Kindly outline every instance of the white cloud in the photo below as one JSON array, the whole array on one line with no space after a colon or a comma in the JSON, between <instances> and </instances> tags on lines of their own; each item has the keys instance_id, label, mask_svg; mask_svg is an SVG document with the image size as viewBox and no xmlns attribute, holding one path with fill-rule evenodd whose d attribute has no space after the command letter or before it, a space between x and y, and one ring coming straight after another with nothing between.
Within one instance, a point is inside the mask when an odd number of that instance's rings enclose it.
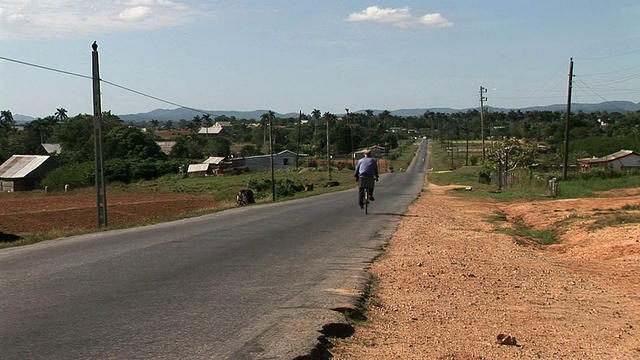
<instances>
[{"instance_id":1,"label":"white cloud","mask_svg":"<svg viewBox=\"0 0 640 360\"><path fill-rule=\"evenodd\" d=\"M135 6L137 7L128 8L124 10L118 14L118 18L122 19L123 20L136 20L144 17L151 12L151 8L147 6Z\"/></svg>"},{"instance_id":2,"label":"white cloud","mask_svg":"<svg viewBox=\"0 0 640 360\"><path fill-rule=\"evenodd\" d=\"M445 28L452 27L453 23L446 19L439 13L429 13L417 18L412 15L409 7L399 8L381 8L377 6L371 6L362 11L350 14L345 21L355 22L359 21L383 23L402 28L419 28L424 29Z\"/></svg>"},{"instance_id":3,"label":"white cloud","mask_svg":"<svg viewBox=\"0 0 640 360\"><path fill-rule=\"evenodd\" d=\"M432 14L427 14L423 16L419 19L419 23L429 28L448 28L453 26L453 23L445 18L439 13L430 13Z\"/></svg>"},{"instance_id":4,"label":"white cloud","mask_svg":"<svg viewBox=\"0 0 640 360\"><path fill-rule=\"evenodd\" d=\"M200 9L185 4L179 0L42 0L37 2L26 0L0 0L0 40L20 40L34 38L65 38L87 34L106 33L135 30L151 30L161 28L173 27L209 19L210 14Z\"/></svg>"}]
</instances>

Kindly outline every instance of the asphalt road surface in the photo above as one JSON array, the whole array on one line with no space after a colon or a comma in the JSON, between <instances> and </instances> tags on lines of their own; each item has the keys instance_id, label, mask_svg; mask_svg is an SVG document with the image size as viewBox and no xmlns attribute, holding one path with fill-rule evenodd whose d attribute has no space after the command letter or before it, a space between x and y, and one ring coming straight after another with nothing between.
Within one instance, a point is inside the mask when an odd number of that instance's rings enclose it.
<instances>
[{"instance_id":1,"label":"asphalt road surface","mask_svg":"<svg viewBox=\"0 0 640 360\"><path fill-rule=\"evenodd\" d=\"M406 171L383 175L376 187L375 198L367 216L358 206L356 189L274 204L242 207L215 214L139 228L104 232L45 242L29 246L0 250L0 359L293 359L311 354L318 346L323 331L346 323L343 314L335 310L353 305L367 280L365 269L393 233L402 214L422 189L426 167L426 141L422 141L413 164Z\"/></svg>"}]
</instances>

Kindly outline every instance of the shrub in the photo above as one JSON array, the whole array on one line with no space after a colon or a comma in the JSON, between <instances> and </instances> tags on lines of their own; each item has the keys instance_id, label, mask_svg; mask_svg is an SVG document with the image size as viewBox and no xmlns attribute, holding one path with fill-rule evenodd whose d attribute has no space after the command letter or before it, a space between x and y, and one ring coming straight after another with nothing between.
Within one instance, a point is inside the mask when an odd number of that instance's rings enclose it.
<instances>
[{"instance_id":1,"label":"shrub","mask_svg":"<svg viewBox=\"0 0 640 360\"><path fill-rule=\"evenodd\" d=\"M288 179L277 179L275 182L275 192L277 197L284 197L291 196L298 192L304 191L304 184ZM259 198L263 198L271 195L272 183L270 179L250 179L248 182L248 187L253 190L256 197Z\"/></svg>"},{"instance_id":2,"label":"shrub","mask_svg":"<svg viewBox=\"0 0 640 360\"><path fill-rule=\"evenodd\" d=\"M41 186L47 186L52 190L58 190L62 191L67 184L74 188L81 188L91 186L94 184L95 180L94 173L95 175L95 166L93 162L85 162L83 163L63 166L58 168L47 174L41 182Z\"/></svg>"}]
</instances>

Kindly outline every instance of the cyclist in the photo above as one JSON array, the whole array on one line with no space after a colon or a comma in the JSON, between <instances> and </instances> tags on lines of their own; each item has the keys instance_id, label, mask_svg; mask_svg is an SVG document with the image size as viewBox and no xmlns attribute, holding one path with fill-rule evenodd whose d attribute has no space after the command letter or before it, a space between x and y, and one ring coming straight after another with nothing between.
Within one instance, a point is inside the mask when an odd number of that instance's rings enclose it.
<instances>
[{"instance_id":1,"label":"cyclist","mask_svg":"<svg viewBox=\"0 0 640 360\"><path fill-rule=\"evenodd\" d=\"M364 192L366 188L369 193L369 198L372 202L375 200L373 196L373 183L369 186L363 187L363 182L362 184L361 178L365 178L372 179L378 181L379 176L377 163L371 156L371 149L366 149L363 151L364 157L358 161L355 170L355 177L356 181L359 181L359 197L358 199L359 205L362 209L364 206Z\"/></svg>"}]
</instances>

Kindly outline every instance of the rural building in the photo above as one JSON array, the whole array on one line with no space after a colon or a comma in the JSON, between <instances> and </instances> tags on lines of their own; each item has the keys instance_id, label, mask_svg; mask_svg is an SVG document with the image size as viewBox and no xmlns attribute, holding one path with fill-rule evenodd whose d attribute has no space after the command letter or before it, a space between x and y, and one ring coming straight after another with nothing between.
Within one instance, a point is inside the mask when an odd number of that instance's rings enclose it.
<instances>
[{"instance_id":1,"label":"rural building","mask_svg":"<svg viewBox=\"0 0 640 360\"><path fill-rule=\"evenodd\" d=\"M61 152L61 144L42 143L39 148L37 152L39 153L37 154L48 155L53 155L51 156L59 155Z\"/></svg>"},{"instance_id":2,"label":"rural building","mask_svg":"<svg viewBox=\"0 0 640 360\"><path fill-rule=\"evenodd\" d=\"M0 191L5 191L9 192L16 191L26 191L38 189L40 182L46 174L58 167L59 165L50 155L14 155L0 166Z\"/></svg>"},{"instance_id":3,"label":"rural building","mask_svg":"<svg viewBox=\"0 0 640 360\"><path fill-rule=\"evenodd\" d=\"M228 163L225 157L210 157L201 163L197 164L191 164L188 166L187 173L190 174L195 175L197 174L207 176L215 173L219 173L222 168Z\"/></svg>"},{"instance_id":4,"label":"rural building","mask_svg":"<svg viewBox=\"0 0 640 360\"><path fill-rule=\"evenodd\" d=\"M190 175L200 175L205 176L213 174L213 172L212 168L210 164L204 164L200 163L202 164L191 164L188 166L187 173Z\"/></svg>"},{"instance_id":5,"label":"rural building","mask_svg":"<svg viewBox=\"0 0 640 360\"><path fill-rule=\"evenodd\" d=\"M380 158L384 155L385 149L380 146L377 145L370 147L367 149L371 150L371 157L376 159ZM360 159L364 157L364 150L367 150L365 149L361 149L363 150L356 151L354 154L355 159Z\"/></svg>"},{"instance_id":6,"label":"rural building","mask_svg":"<svg viewBox=\"0 0 640 360\"><path fill-rule=\"evenodd\" d=\"M602 157L598 157L577 159L578 164L582 170L586 170L597 167L618 171L631 169L640 167L640 154L631 150L621 150L619 151Z\"/></svg>"},{"instance_id":7,"label":"rural building","mask_svg":"<svg viewBox=\"0 0 640 360\"><path fill-rule=\"evenodd\" d=\"M230 131L232 129L232 125L230 122L220 121L221 122L216 122L213 126L209 127L201 127L198 132L198 134L203 134L208 135L215 134L219 134Z\"/></svg>"},{"instance_id":8,"label":"rural building","mask_svg":"<svg viewBox=\"0 0 640 360\"><path fill-rule=\"evenodd\" d=\"M292 169L296 168L297 157L296 153L288 150L283 151L273 155L274 169ZM249 171L264 171L271 170L270 155L259 155L257 156L245 157L245 164Z\"/></svg>"},{"instance_id":9,"label":"rural building","mask_svg":"<svg viewBox=\"0 0 640 360\"><path fill-rule=\"evenodd\" d=\"M176 141L164 140L162 141L156 141L156 144L160 147L161 151L167 155L171 154L171 150L176 143Z\"/></svg>"}]
</instances>

